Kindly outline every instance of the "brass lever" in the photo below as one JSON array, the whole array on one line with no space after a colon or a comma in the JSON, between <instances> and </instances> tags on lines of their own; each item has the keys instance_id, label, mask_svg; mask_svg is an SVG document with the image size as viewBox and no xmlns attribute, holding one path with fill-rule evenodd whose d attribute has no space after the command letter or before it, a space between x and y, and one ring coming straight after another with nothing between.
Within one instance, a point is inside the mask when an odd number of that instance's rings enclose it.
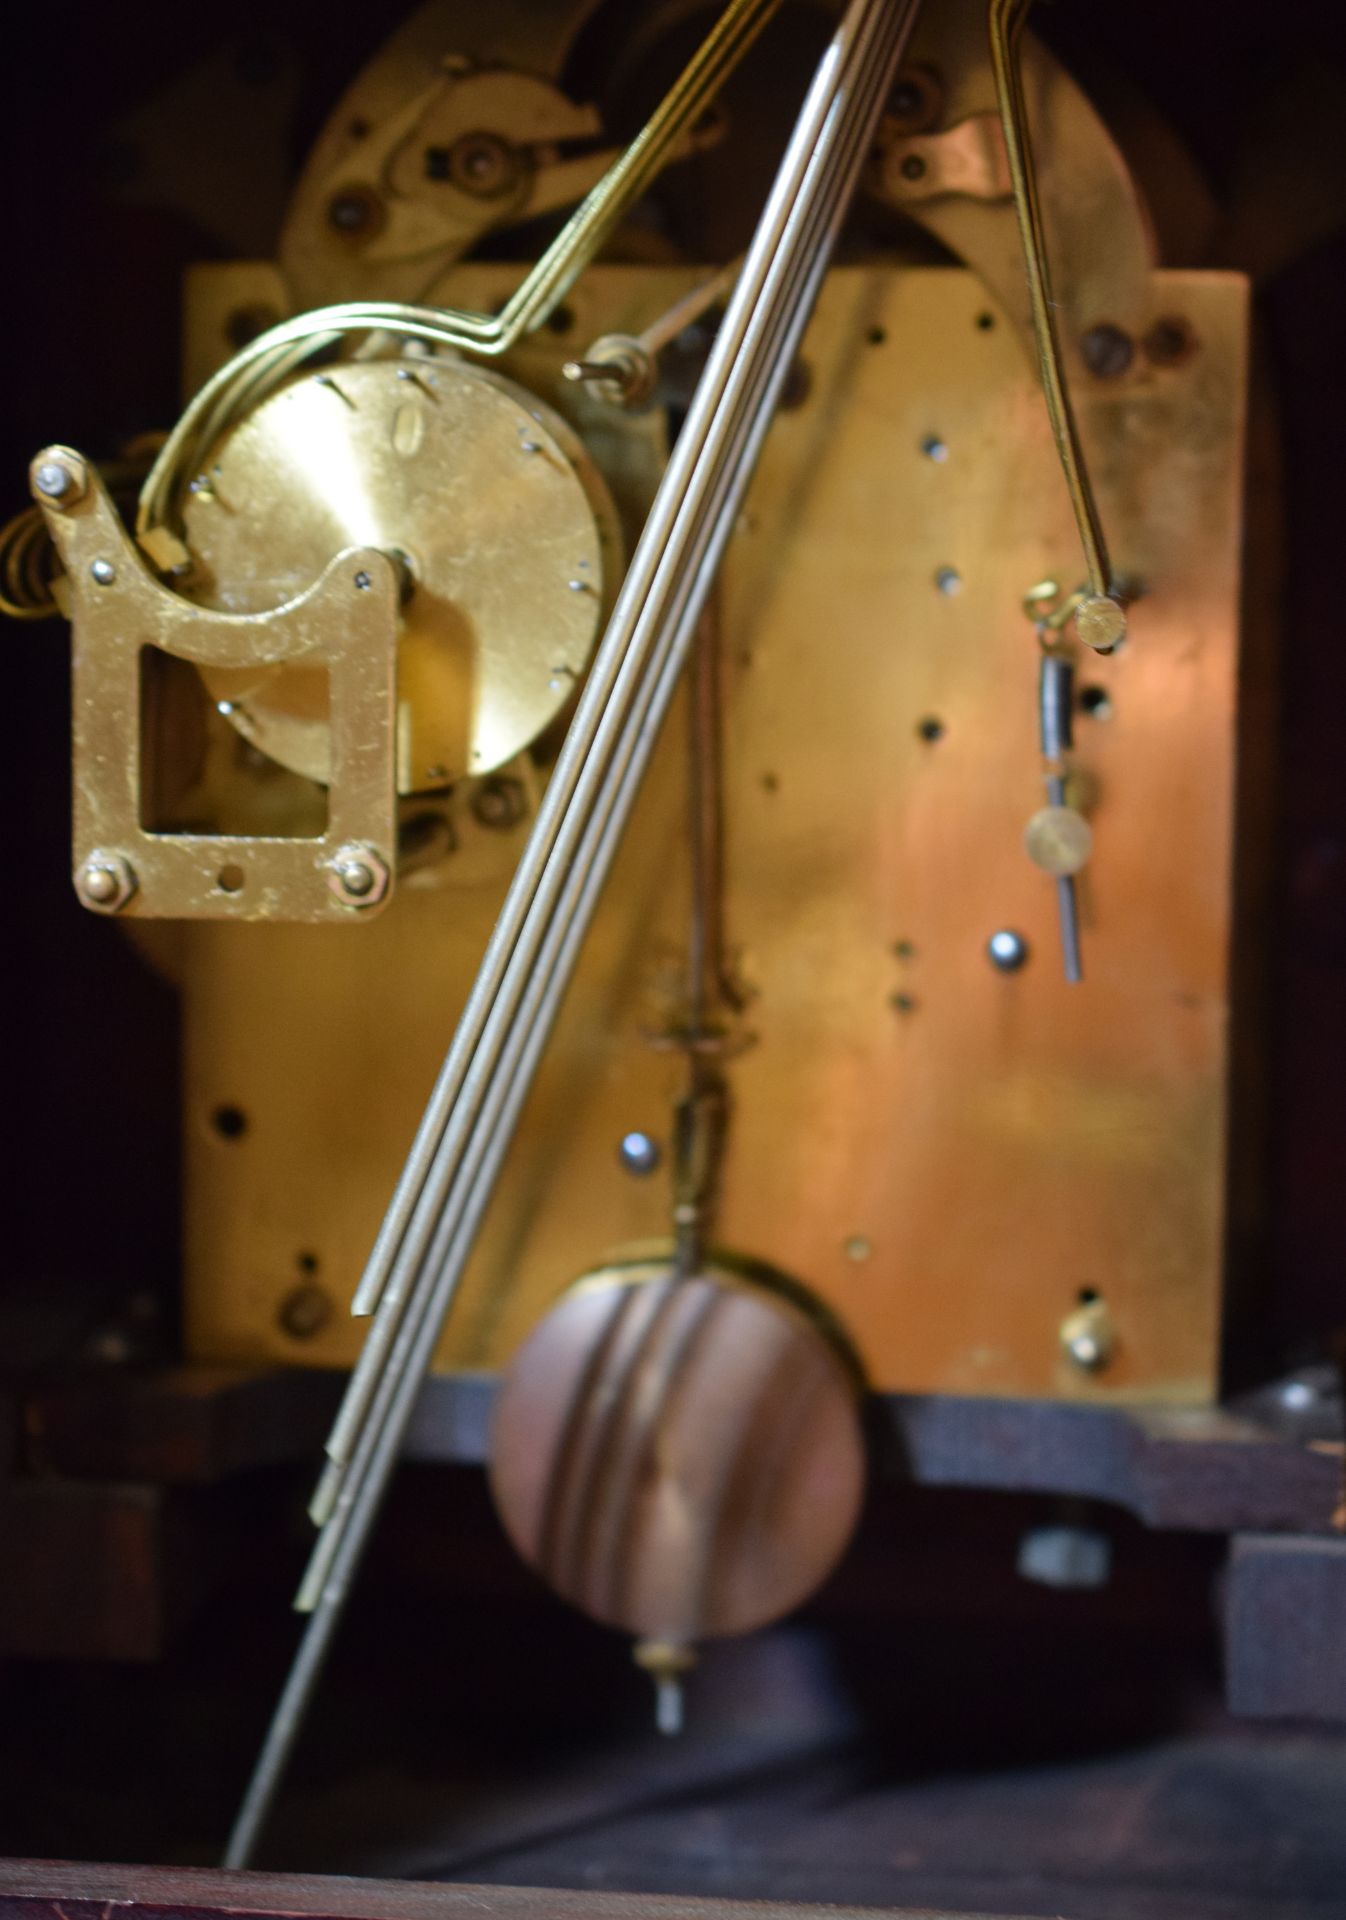
<instances>
[{"instance_id":1,"label":"brass lever","mask_svg":"<svg viewBox=\"0 0 1346 1920\"><path fill-rule=\"evenodd\" d=\"M1111 651L1126 634L1126 613L1115 588L1106 542L1065 378L1021 75L1017 54L1019 38L1032 0L990 0L988 19L991 58L1029 290L1031 313L1043 391L1059 458L1078 529L1088 577L1088 590L1074 611L1079 638L1097 651Z\"/></svg>"}]
</instances>

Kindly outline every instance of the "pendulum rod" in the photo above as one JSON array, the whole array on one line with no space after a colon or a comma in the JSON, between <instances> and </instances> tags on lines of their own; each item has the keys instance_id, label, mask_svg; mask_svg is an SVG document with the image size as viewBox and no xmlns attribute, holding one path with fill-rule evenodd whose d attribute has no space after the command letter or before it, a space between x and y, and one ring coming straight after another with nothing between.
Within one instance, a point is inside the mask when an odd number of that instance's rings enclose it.
<instances>
[{"instance_id":1,"label":"pendulum rod","mask_svg":"<svg viewBox=\"0 0 1346 1920\"><path fill-rule=\"evenodd\" d=\"M689 672L688 723L688 767L690 875L686 1009L681 1029L667 1036L685 1050L688 1081L675 1109L673 1171L674 1271L681 1279L701 1271L719 1183L719 1171L729 1119L729 1090L720 1064L727 1038L719 1016L725 1009L722 864L723 844L719 623L713 602L698 622Z\"/></svg>"}]
</instances>

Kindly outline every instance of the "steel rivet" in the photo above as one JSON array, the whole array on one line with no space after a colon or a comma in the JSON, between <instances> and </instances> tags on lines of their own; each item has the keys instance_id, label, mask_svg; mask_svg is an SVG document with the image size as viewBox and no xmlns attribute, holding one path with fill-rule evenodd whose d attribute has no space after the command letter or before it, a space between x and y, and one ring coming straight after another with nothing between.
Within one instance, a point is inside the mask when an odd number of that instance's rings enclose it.
<instances>
[{"instance_id":1,"label":"steel rivet","mask_svg":"<svg viewBox=\"0 0 1346 1920\"><path fill-rule=\"evenodd\" d=\"M648 1176L658 1168L662 1157L660 1146L652 1137L642 1131L634 1130L624 1135L618 1148L619 1160L626 1171L637 1176Z\"/></svg>"},{"instance_id":2,"label":"steel rivet","mask_svg":"<svg viewBox=\"0 0 1346 1920\"><path fill-rule=\"evenodd\" d=\"M374 906L386 896L390 885L390 873L385 859L372 849L359 844L353 844L339 849L329 865L329 886L338 899L347 906L356 908Z\"/></svg>"},{"instance_id":3,"label":"steel rivet","mask_svg":"<svg viewBox=\"0 0 1346 1920\"><path fill-rule=\"evenodd\" d=\"M74 476L64 464L54 461L43 462L37 467L34 478L35 486L45 497L54 501L63 500L71 491L75 484Z\"/></svg>"},{"instance_id":4,"label":"steel rivet","mask_svg":"<svg viewBox=\"0 0 1346 1920\"><path fill-rule=\"evenodd\" d=\"M361 861L350 860L341 863L335 870L343 891L358 898L363 898L371 892L375 884L375 877L369 866Z\"/></svg>"},{"instance_id":5,"label":"steel rivet","mask_svg":"<svg viewBox=\"0 0 1346 1920\"><path fill-rule=\"evenodd\" d=\"M951 598L961 592L963 585L962 575L953 567L942 567L935 573L935 583L940 593Z\"/></svg>"},{"instance_id":6,"label":"steel rivet","mask_svg":"<svg viewBox=\"0 0 1346 1920\"><path fill-rule=\"evenodd\" d=\"M1029 954L1028 942L1020 933L1008 928L995 931L987 940L987 953L993 965L1000 971L1011 972L1021 968L1025 963Z\"/></svg>"},{"instance_id":7,"label":"steel rivet","mask_svg":"<svg viewBox=\"0 0 1346 1920\"><path fill-rule=\"evenodd\" d=\"M116 576L115 566L109 561L103 558L98 558L91 563L90 574L95 583L101 586L108 586L115 582Z\"/></svg>"}]
</instances>

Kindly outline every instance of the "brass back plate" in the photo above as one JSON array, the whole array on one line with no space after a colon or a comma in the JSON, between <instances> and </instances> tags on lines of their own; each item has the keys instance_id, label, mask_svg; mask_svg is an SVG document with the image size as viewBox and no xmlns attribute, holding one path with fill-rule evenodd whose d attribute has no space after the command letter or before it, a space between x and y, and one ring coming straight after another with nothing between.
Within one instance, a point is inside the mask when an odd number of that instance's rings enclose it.
<instances>
[{"instance_id":1,"label":"brass back plate","mask_svg":"<svg viewBox=\"0 0 1346 1920\"><path fill-rule=\"evenodd\" d=\"M728 666L728 926L756 1043L729 1065L735 1108L717 1240L800 1277L838 1313L881 1389L1201 1401L1214 1388L1220 1306L1246 289L1240 276L1165 272L1152 277L1150 317L1183 316L1199 345L1188 362L1081 385L1081 421L1120 567L1145 584L1122 652L1087 664L1076 754L1097 850L1081 884L1086 981L1068 987L1059 965L1053 884L1027 861L1022 828L1043 798L1036 724L1037 645L1020 601L1044 575L1074 580L1075 535L1037 387L1014 335L968 271L853 269L831 274L805 347L807 395L775 425L723 573L722 615ZM489 931L500 887L410 890L378 924L324 936L304 927L190 929L187 971L188 1339L197 1358L349 1364L362 1332L340 1309L312 1339L286 1334L278 1310L304 1271L345 1308ZM441 1367L497 1367L569 1280L614 1248L666 1231L666 1180L631 1178L616 1157L622 1133L640 1127L665 1142L680 1062L643 1038L675 1014L686 897L683 728L675 715L627 840L440 1353ZM642 300L657 306L657 272L607 268L574 289L577 337L631 328ZM1102 1372L1074 1370L1057 1339L1061 1321L1087 1288L1105 1292L1118 1338ZM1028 964L1006 975L989 964L986 938L1005 927L1028 940ZM246 1130L224 1137L211 1117L225 1103L246 1115Z\"/></svg>"}]
</instances>

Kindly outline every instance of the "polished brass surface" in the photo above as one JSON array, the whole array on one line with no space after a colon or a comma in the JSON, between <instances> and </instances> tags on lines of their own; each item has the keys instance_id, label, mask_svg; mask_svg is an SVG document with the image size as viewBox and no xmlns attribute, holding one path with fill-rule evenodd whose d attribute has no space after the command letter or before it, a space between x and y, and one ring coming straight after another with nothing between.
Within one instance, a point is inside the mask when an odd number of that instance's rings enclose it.
<instances>
[{"instance_id":1,"label":"polished brass surface","mask_svg":"<svg viewBox=\"0 0 1346 1920\"><path fill-rule=\"evenodd\" d=\"M1023 857L1023 820L1041 775L1024 588L1058 569L1073 527L1035 380L1010 326L983 327L985 288L964 270L835 270L802 353L812 376L802 404L778 420L727 561L722 621L728 658L726 940L754 1043L734 1065L735 1120L722 1189L720 1237L796 1273L845 1319L879 1388L1200 1400L1214 1389L1220 1285L1239 513L1247 297L1239 276L1164 272L1147 281L1150 316L1183 315L1201 348L1179 367L1135 369L1081 394L1081 424L1119 548L1149 587L1135 608L1136 643L1088 668L1108 714L1077 720L1075 757L1097 846L1080 895L1091 966L1083 989L1060 979L1053 890ZM191 928L185 960L189 1344L202 1359L349 1364L360 1332L340 1314L298 1350L275 1318L306 1251L337 1299L347 1299L500 902L502 879L466 888L404 887L394 910L347 942L278 926L258 945L225 928ZM680 1058L644 1042L680 1019L684 827L680 740L669 741L638 810L439 1357L441 1367L498 1367L549 1303L558 1275L588 1268L597 1250L658 1236L667 1218L664 1184L625 1172L617 1144L634 1127L668 1148L665 1117L680 1085ZM575 338L639 331L706 272L599 268L575 291ZM1108 1368L1085 1372L1064 1356L1057 1332L1079 1289L1104 1283L1117 1334ZM565 343L537 335L510 371L557 393ZM579 392L575 418L612 436L645 424ZM1026 942L1027 963L1003 973L986 960L987 937L1006 926ZM247 1132L226 1140L209 1118L226 1101L249 1114ZM482 264L467 271L474 301L511 284ZM355 1004L362 1020L340 1050L321 1038ZM942 594L935 575L952 567L963 591Z\"/></svg>"},{"instance_id":2,"label":"polished brass surface","mask_svg":"<svg viewBox=\"0 0 1346 1920\"><path fill-rule=\"evenodd\" d=\"M441 787L500 768L543 732L571 701L621 566L621 536L606 485L572 429L539 399L507 381L440 357L354 362L331 373L302 376L251 413L212 453L184 513L184 533L196 567L182 587L193 600L234 613L256 613L290 599L341 549L360 544L403 556L408 576L398 653L398 786L402 792ZM311 675L263 663L207 672L207 683L237 729L271 758L317 782L329 778L330 738L327 710Z\"/></svg>"},{"instance_id":3,"label":"polished brass surface","mask_svg":"<svg viewBox=\"0 0 1346 1920\"><path fill-rule=\"evenodd\" d=\"M385 553L358 545L337 552L308 588L269 612L242 615L203 609L162 587L128 538L99 478L71 449L52 447L33 462L34 489L45 465L62 464L86 478L78 497L54 501L37 491L66 576L73 628L74 873L79 898L95 911L186 918L348 920L373 916L388 901L395 853L394 730L398 574ZM301 837L157 830L145 818L143 739L150 707L143 670L163 655L202 670L255 672L260 663L287 662L324 676L330 689L332 761L327 828ZM342 871L364 864L370 886L342 884Z\"/></svg>"},{"instance_id":4,"label":"polished brass surface","mask_svg":"<svg viewBox=\"0 0 1346 1920\"><path fill-rule=\"evenodd\" d=\"M518 1551L563 1597L605 1623L674 1649L763 1625L801 1603L831 1571L854 1530L866 1475L856 1380L824 1334L786 1299L713 1265L681 1280L667 1260L630 1264L588 1275L562 1296L515 1354L505 1374L493 1419L490 1478L497 1509Z\"/></svg>"}]
</instances>

